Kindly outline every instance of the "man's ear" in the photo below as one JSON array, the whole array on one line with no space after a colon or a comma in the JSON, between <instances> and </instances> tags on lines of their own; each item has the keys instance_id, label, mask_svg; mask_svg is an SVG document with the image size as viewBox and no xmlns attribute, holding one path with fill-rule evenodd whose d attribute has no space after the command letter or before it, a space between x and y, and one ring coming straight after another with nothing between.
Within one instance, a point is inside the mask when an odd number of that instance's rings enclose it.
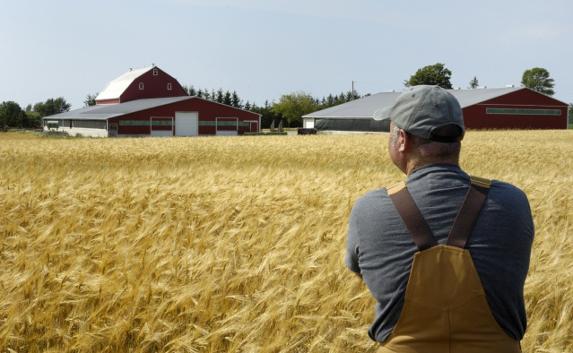
<instances>
[{"instance_id":1,"label":"man's ear","mask_svg":"<svg viewBox=\"0 0 573 353\"><path fill-rule=\"evenodd\" d=\"M398 145L398 148L399 152L405 152L406 150L406 146L410 141L409 142L409 137L404 130L400 129L399 132L397 141Z\"/></svg>"}]
</instances>

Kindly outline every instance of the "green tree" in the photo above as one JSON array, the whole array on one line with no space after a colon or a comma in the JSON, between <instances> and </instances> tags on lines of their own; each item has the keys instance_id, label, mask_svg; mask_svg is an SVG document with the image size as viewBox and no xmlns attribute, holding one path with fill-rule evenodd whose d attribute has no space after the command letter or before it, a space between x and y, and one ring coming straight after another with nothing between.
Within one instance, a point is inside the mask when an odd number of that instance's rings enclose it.
<instances>
[{"instance_id":1,"label":"green tree","mask_svg":"<svg viewBox=\"0 0 573 353\"><path fill-rule=\"evenodd\" d=\"M568 111L569 123L570 127L572 127L573 129L573 103L570 103Z\"/></svg>"},{"instance_id":2,"label":"green tree","mask_svg":"<svg viewBox=\"0 0 573 353\"><path fill-rule=\"evenodd\" d=\"M325 108L328 107L335 105L335 99L332 94L329 94L327 98L326 99L326 104Z\"/></svg>"},{"instance_id":3,"label":"green tree","mask_svg":"<svg viewBox=\"0 0 573 353\"><path fill-rule=\"evenodd\" d=\"M231 92L227 91L225 91L223 98L223 102L221 103L228 105L232 105L232 96Z\"/></svg>"},{"instance_id":4,"label":"green tree","mask_svg":"<svg viewBox=\"0 0 573 353\"><path fill-rule=\"evenodd\" d=\"M320 99L315 99L315 103L316 103L319 109L325 109L336 105L341 104L352 101L361 97L356 91L352 92L351 90L346 92L342 92L338 95L334 95L330 94Z\"/></svg>"},{"instance_id":5,"label":"green tree","mask_svg":"<svg viewBox=\"0 0 573 353\"><path fill-rule=\"evenodd\" d=\"M240 108L242 107L241 100L236 91L234 91L233 90L231 99L232 103L231 105L234 107Z\"/></svg>"},{"instance_id":6,"label":"green tree","mask_svg":"<svg viewBox=\"0 0 573 353\"><path fill-rule=\"evenodd\" d=\"M263 106L257 106L254 102L249 110L256 113L261 114L261 127L266 129L270 127L273 121L275 121L275 126L277 126L279 121L281 121L283 118L281 114L274 111L272 106L266 100Z\"/></svg>"},{"instance_id":7,"label":"green tree","mask_svg":"<svg viewBox=\"0 0 573 353\"><path fill-rule=\"evenodd\" d=\"M475 89L479 86L479 82L476 76L474 76L474 78L469 82L469 86L471 89Z\"/></svg>"},{"instance_id":8,"label":"green tree","mask_svg":"<svg viewBox=\"0 0 573 353\"><path fill-rule=\"evenodd\" d=\"M95 106L96 104L96 98L98 94L97 93L95 94L88 94L85 99L84 101L84 105L87 107L91 106Z\"/></svg>"},{"instance_id":9,"label":"green tree","mask_svg":"<svg viewBox=\"0 0 573 353\"><path fill-rule=\"evenodd\" d=\"M198 92L194 87L193 85L189 86L183 86L184 90L186 91L189 96L198 96ZM200 90L199 91L200 93Z\"/></svg>"},{"instance_id":10,"label":"green tree","mask_svg":"<svg viewBox=\"0 0 573 353\"><path fill-rule=\"evenodd\" d=\"M281 114L290 127L301 126L302 120L302 116L309 113L317 110L318 106L312 96L303 92L295 92L281 96L279 102L273 104L272 109L275 113Z\"/></svg>"},{"instance_id":11,"label":"green tree","mask_svg":"<svg viewBox=\"0 0 573 353\"><path fill-rule=\"evenodd\" d=\"M451 89L452 87L450 80L452 73L449 69L447 69L443 63L437 63L433 65L429 65L419 69L408 80L404 82L405 86L426 85L437 85L443 88L447 89Z\"/></svg>"},{"instance_id":12,"label":"green tree","mask_svg":"<svg viewBox=\"0 0 573 353\"><path fill-rule=\"evenodd\" d=\"M545 68L535 67L524 71L521 82L523 86L544 94L552 96L554 93L553 86L554 88L554 80L550 76L549 72Z\"/></svg>"},{"instance_id":13,"label":"green tree","mask_svg":"<svg viewBox=\"0 0 573 353\"><path fill-rule=\"evenodd\" d=\"M33 111L37 113L42 117L62 113L70 110L71 106L63 97L54 98L56 99L51 98L43 102L36 103L33 107Z\"/></svg>"},{"instance_id":14,"label":"green tree","mask_svg":"<svg viewBox=\"0 0 573 353\"><path fill-rule=\"evenodd\" d=\"M0 104L0 129L5 130L10 127L20 128L24 127L24 122L26 114L21 108L18 103L11 101L7 101Z\"/></svg>"},{"instance_id":15,"label":"green tree","mask_svg":"<svg viewBox=\"0 0 573 353\"><path fill-rule=\"evenodd\" d=\"M42 126L42 119L39 114L33 111L26 111L25 114L23 122L23 127L26 128L41 128Z\"/></svg>"},{"instance_id":16,"label":"green tree","mask_svg":"<svg viewBox=\"0 0 573 353\"><path fill-rule=\"evenodd\" d=\"M360 95L355 91L348 91L346 94L346 102L349 102L360 98Z\"/></svg>"}]
</instances>

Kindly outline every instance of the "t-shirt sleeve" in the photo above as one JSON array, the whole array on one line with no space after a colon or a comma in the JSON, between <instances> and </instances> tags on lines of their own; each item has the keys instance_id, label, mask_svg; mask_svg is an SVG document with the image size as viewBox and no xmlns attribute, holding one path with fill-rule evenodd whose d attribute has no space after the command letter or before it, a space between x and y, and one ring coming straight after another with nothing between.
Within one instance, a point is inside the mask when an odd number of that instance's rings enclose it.
<instances>
[{"instance_id":1,"label":"t-shirt sleeve","mask_svg":"<svg viewBox=\"0 0 573 353\"><path fill-rule=\"evenodd\" d=\"M361 273L358 260L359 248L359 240L357 216L357 208L356 203L352 211L349 219L346 250L345 263L348 268L352 271L359 274Z\"/></svg>"}]
</instances>

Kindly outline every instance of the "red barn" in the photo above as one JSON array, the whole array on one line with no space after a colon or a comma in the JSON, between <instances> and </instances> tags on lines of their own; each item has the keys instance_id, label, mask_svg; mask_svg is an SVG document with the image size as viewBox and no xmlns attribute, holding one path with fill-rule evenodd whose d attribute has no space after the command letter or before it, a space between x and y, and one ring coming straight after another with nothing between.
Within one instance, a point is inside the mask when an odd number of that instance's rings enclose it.
<instances>
[{"instance_id":1,"label":"red barn","mask_svg":"<svg viewBox=\"0 0 573 353\"><path fill-rule=\"evenodd\" d=\"M54 129L67 132L71 135L96 136L186 136L213 135L239 135L248 132L260 132L260 114L193 96L189 96L177 80L157 67L153 66L142 69L131 70L110 82L96 98L96 105L42 118L45 130Z\"/></svg>"},{"instance_id":2,"label":"red barn","mask_svg":"<svg viewBox=\"0 0 573 353\"><path fill-rule=\"evenodd\" d=\"M508 88L453 90L448 91L458 99L463 110L465 124L468 129L567 129L567 120L568 104L527 88L506 87ZM375 111L392 105L400 93L396 92L383 92L319 111L303 116L303 123L305 128L314 128L325 131L331 130L344 131L388 131L389 121L376 121L371 118Z\"/></svg>"}]
</instances>

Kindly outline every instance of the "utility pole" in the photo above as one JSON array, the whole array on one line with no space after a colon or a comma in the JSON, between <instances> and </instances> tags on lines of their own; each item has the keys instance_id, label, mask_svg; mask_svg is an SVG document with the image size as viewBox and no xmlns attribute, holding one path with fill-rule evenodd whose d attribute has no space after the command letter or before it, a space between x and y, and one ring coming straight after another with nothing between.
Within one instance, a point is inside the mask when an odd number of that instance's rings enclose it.
<instances>
[{"instance_id":1,"label":"utility pole","mask_svg":"<svg viewBox=\"0 0 573 353\"><path fill-rule=\"evenodd\" d=\"M352 87L351 92L354 97L355 94L355 82L356 81L352 80Z\"/></svg>"}]
</instances>

